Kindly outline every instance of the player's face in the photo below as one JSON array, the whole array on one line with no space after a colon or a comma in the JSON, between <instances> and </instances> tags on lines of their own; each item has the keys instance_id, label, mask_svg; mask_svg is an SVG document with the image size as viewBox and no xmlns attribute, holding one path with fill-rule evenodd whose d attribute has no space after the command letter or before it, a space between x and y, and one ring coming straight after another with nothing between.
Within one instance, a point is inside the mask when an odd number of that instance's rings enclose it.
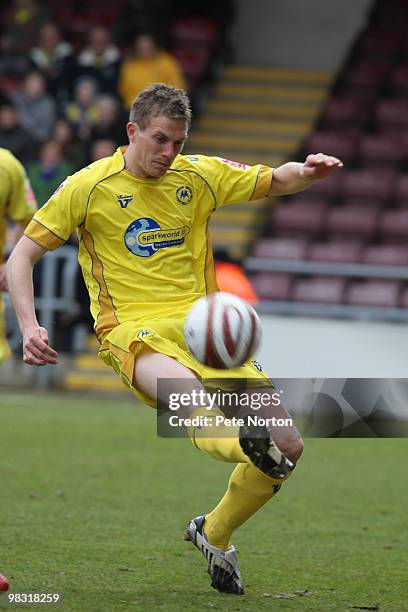
<instances>
[{"instance_id":1,"label":"player's face","mask_svg":"<svg viewBox=\"0 0 408 612\"><path fill-rule=\"evenodd\" d=\"M171 165L174 159L182 150L188 134L188 128L187 121L183 119L179 120L174 120L162 115L152 118L144 130L141 130L137 124L130 122L127 127L130 144L127 154L128 161L130 162L130 168L139 176L146 178L158 178L165 174Z\"/></svg>"}]
</instances>

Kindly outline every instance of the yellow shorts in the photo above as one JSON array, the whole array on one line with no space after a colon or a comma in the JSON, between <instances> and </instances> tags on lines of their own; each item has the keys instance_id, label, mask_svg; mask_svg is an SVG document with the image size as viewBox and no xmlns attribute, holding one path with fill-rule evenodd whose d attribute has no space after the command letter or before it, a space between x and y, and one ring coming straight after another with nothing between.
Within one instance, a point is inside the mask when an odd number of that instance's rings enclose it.
<instances>
[{"instance_id":1,"label":"yellow shorts","mask_svg":"<svg viewBox=\"0 0 408 612\"><path fill-rule=\"evenodd\" d=\"M119 376L121 380L129 389L150 406L156 408L156 403L133 384L133 377L135 361L140 350L146 345L156 352L170 356L193 371L206 388L211 387L207 379L222 379L223 387L229 391L236 389L238 378L241 382L245 380L248 387L271 387L271 382L260 364L254 359L248 360L243 366L232 369L220 370L205 366L193 358L186 346L184 338L184 319L164 319L156 321L148 321L142 326L138 323L130 321L121 324L112 330L104 340L98 353L100 358L108 365L112 367Z\"/></svg>"},{"instance_id":2,"label":"yellow shorts","mask_svg":"<svg viewBox=\"0 0 408 612\"><path fill-rule=\"evenodd\" d=\"M6 338L5 319L5 309L4 302L0 293L0 363L6 360L11 354L9 346Z\"/></svg>"}]
</instances>

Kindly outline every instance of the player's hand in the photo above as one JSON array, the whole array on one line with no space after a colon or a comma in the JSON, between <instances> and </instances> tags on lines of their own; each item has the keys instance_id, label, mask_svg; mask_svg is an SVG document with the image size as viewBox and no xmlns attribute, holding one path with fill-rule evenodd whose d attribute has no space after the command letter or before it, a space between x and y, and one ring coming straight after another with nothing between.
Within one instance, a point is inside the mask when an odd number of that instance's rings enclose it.
<instances>
[{"instance_id":1,"label":"player's hand","mask_svg":"<svg viewBox=\"0 0 408 612\"><path fill-rule=\"evenodd\" d=\"M8 290L7 289L6 270L6 265L4 264L0 264L0 292Z\"/></svg>"},{"instance_id":2,"label":"player's hand","mask_svg":"<svg viewBox=\"0 0 408 612\"><path fill-rule=\"evenodd\" d=\"M320 153L308 155L303 165L303 173L305 177L315 179L321 179L330 175L335 169L343 167L343 163L338 158Z\"/></svg>"},{"instance_id":3,"label":"player's hand","mask_svg":"<svg viewBox=\"0 0 408 612\"><path fill-rule=\"evenodd\" d=\"M23 358L24 362L30 365L36 365L40 366L45 365L53 365L57 364L58 353L48 345L48 333L46 329L42 327L37 327L29 330L24 334L23 343Z\"/></svg>"}]
</instances>

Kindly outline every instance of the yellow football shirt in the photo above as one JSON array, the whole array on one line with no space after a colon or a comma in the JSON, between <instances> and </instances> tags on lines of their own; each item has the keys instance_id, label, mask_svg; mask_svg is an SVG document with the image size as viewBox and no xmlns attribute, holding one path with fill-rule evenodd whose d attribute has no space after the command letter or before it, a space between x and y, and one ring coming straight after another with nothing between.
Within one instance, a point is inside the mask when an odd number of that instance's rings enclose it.
<instances>
[{"instance_id":1,"label":"yellow football shirt","mask_svg":"<svg viewBox=\"0 0 408 612\"><path fill-rule=\"evenodd\" d=\"M56 248L67 240L72 230L77 226L79 237L79 260L91 299L91 311L95 321L95 330L101 341L113 327L126 321L142 322L148 315L149 320L183 317L196 299L216 289L214 268L208 232L208 222L213 210L224 204L264 197L269 191L272 178L272 169L264 166L248 166L218 158L199 155L177 156L171 168L161 178L139 178L125 170L123 149L119 149L113 156L97 161L67 179L44 206L37 213L24 233L42 247L49 250Z\"/></svg>"},{"instance_id":2,"label":"yellow football shirt","mask_svg":"<svg viewBox=\"0 0 408 612\"><path fill-rule=\"evenodd\" d=\"M4 254L6 243L7 226L9 221L15 221L26 225L32 217L36 209L36 202L29 182L23 167L10 151L0 148L0 265L4 260ZM10 355L10 351L6 339L4 316L4 304L0 293L0 363Z\"/></svg>"},{"instance_id":3,"label":"yellow football shirt","mask_svg":"<svg viewBox=\"0 0 408 612\"><path fill-rule=\"evenodd\" d=\"M0 148L0 264L4 256L7 226L9 220L27 224L31 219L36 209L36 203L34 195L22 164L18 161L10 151Z\"/></svg>"}]
</instances>

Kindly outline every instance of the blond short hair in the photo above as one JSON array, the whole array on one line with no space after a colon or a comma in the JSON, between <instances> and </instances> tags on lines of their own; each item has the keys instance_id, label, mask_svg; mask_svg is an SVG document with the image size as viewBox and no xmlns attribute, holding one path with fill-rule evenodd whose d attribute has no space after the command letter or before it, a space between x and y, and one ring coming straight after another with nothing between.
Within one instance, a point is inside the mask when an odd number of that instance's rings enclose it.
<instances>
[{"instance_id":1,"label":"blond short hair","mask_svg":"<svg viewBox=\"0 0 408 612\"><path fill-rule=\"evenodd\" d=\"M148 86L140 92L132 104L129 116L129 121L137 124L141 130L145 129L151 118L162 115L174 120L186 120L189 127L191 123L192 113L189 98L183 90L161 83L155 83Z\"/></svg>"}]
</instances>

